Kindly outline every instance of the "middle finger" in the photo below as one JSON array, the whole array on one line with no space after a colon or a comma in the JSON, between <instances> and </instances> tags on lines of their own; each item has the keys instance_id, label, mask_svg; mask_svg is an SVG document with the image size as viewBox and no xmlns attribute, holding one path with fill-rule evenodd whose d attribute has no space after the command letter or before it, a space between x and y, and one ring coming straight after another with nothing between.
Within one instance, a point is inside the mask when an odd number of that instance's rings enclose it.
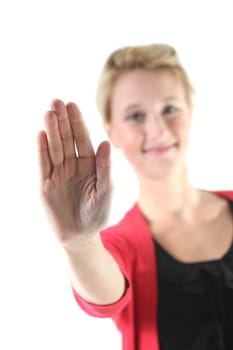
<instances>
[{"instance_id":1,"label":"middle finger","mask_svg":"<svg viewBox=\"0 0 233 350\"><path fill-rule=\"evenodd\" d=\"M64 157L66 159L73 158L75 155L75 148L73 136L71 127L66 108L64 104L61 100L53 100L51 104L51 108L55 110L57 115L58 121L59 130L62 142L63 147Z\"/></svg>"}]
</instances>

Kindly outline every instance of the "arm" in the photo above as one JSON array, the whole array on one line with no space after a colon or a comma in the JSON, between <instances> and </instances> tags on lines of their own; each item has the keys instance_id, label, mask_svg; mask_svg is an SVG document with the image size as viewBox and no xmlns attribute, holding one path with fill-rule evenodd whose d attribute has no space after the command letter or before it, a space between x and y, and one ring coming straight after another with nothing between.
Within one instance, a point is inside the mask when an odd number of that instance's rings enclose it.
<instances>
[{"instance_id":1,"label":"arm","mask_svg":"<svg viewBox=\"0 0 233 350\"><path fill-rule=\"evenodd\" d=\"M61 101L57 100L52 102L51 109L45 115L45 131L41 131L38 136L38 147L41 195L47 217L58 240L63 246L68 265L72 285L79 295L88 302L99 304L108 304L113 303L121 297L125 289L124 277L113 257L104 247L98 233L105 223L109 208L111 192L110 169L110 146L108 142L102 142L95 155L86 126L76 105L72 103L66 105Z\"/></svg>"},{"instance_id":2,"label":"arm","mask_svg":"<svg viewBox=\"0 0 233 350\"><path fill-rule=\"evenodd\" d=\"M98 304L102 305L111 304L119 300L124 293L125 289L125 279L120 269L112 256L104 247L98 234L89 241L81 243L75 250L67 249L65 251L71 283L75 291L86 301L94 304Z\"/></svg>"}]
</instances>

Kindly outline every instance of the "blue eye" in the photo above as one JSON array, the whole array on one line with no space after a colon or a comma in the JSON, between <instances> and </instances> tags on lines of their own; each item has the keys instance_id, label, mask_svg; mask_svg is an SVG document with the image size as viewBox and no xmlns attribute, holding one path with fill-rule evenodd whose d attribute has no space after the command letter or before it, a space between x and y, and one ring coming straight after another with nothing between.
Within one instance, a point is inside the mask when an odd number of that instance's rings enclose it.
<instances>
[{"instance_id":1,"label":"blue eye","mask_svg":"<svg viewBox=\"0 0 233 350\"><path fill-rule=\"evenodd\" d=\"M143 114L139 112L135 112L127 116L127 119L130 120L137 121L143 118Z\"/></svg>"},{"instance_id":2,"label":"blue eye","mask_svg":"<svg viewBox=\"0 0 233 350\"><path fill-rule=\"evenodd\" d=\"M168 106L167 105L163 111L163 114L173 114L177 112L177 108L175 106L169 105Z\"/></svg>"}]
</instances>

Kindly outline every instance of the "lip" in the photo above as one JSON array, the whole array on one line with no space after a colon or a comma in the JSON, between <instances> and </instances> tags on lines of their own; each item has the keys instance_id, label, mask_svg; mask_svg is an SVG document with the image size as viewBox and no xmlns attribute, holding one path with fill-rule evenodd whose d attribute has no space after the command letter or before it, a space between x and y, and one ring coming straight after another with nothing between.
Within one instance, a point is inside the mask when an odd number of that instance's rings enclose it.
<instances>
[{"instance_id":1,"label":"lip","mask_svg":"<svg viewBox=\"0 0 233 350\"><path fill-rule=\"evenodd\" d=\"M151 147L144 150L143 152L147 154L164 154L168 152L177 146L177 144L173 143L174 144L160 146L158 147Z\"/></svg>"}]
</instances>

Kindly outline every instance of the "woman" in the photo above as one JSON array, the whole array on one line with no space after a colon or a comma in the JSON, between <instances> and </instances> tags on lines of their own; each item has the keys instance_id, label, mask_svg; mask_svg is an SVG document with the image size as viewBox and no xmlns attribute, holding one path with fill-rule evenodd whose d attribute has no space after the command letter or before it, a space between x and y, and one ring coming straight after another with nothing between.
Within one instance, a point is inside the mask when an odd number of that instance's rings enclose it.
<instances>
[{"instance_id":1,"label":"woman","mask_svg":"<svg viewBox=\"0 0 233 350\"><path fill-rule=\"evenodd\" d=\"M121 149L136 173L139 183L139 197L137 202L116 226L104 229L111 198L110 157L110 144L106 141L101 143L95 155L84 121L75 103L64 104L61 100L53 100L50 111L45 114L45 130L38 134L38 147L42 196L48 217L57 238L63 246L68 263L74 296L81 307L89 314L98 317L111 317L121 332L124 350L195 350L232 349L233 343L232 329L233 325L233 268L232 225L233 197L232 192L214 193L194 188L189 181L186 163L186 155L192 118L194 90L174 48L164 43L144 46L123 48L116 51L108 58L101 75L97 99L107 133L113 145Z\"/></svg>"}]
</instances>

